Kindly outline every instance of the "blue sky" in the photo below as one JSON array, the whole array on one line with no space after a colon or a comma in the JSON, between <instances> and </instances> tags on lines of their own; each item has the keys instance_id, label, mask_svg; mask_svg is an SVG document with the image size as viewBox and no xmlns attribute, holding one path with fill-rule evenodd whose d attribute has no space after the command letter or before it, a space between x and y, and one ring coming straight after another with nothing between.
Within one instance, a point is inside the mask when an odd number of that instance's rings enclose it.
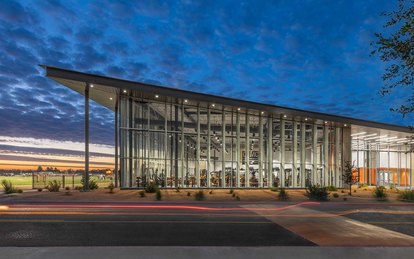
<instances>
[{"instance_id":1,"label":"blue sky","mask_svg":"<svg viewBox=\"0 0 414 259\"><path fill-rule=\"evenodd\" d=\"M381 31L386 18L380 16L381 12L397 8L397 1L380 0L318 1L160 1L17 1L0 1L0 129L1 135L16 139L23 138L36 140L45 139L56 141L83 142L83 102L78 94L44 77L44 73L38 64L43 64L94 73L267 103L402 125L412 125L412 118L403 118L398 114L390 112L388 108L399 106L404 99L402 90L390 96L382 97L377 94L383 84L381 76L386 66L376 57L370 57L370 43L374 38L373 33ZM92 104L91 141L98 145L113 145L113 114L105 108ZM6 150L13 143L0 142L0 149Z\"/></svg>"}]
</instances>

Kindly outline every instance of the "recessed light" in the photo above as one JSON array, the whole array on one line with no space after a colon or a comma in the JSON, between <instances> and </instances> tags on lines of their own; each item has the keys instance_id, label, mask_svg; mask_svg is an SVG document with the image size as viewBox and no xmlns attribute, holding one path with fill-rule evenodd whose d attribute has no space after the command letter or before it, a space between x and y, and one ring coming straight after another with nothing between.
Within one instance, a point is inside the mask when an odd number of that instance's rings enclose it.
<instances>
[{"instance_id":1,"label":"recessed light","mask_svg":"<svg viewBox=\"0 0 414 259\"><path fill-rule=\"evenodd\" d=\"M288 117L286 116L288 115L283 115L284 118Z\"/></svg>"},{"instance_id":2,"label":"recessed light","mask_svg":"<svg viewBox=\"0 0 414 259\"><path fill-rule=\"evenodd\" d=\"M213 107L215 107L215 104L210 105Z\"/></svg>"},{"instance_id":3,"label":"recessed light","mask_svg":"<svg viewBox=\"0 0 414 259\"><path fill-rule=\"evenodd\" d=\"M325 125L326 124L329 122L325 121Z\"/></svg>"},{"instance_id":4,"label":"recessed light","mask_svg":"<svg viewBox=\"0 0 414 259\"><path fill-rule=\"evenodd\" d=\"M347 127L347 124L344 124L344 127Z\"/></svg>"},{"instance_id":5,"label":"recessed light","mask_svg":"<svg viewBox=\"0 0 414 259\"><path fill-rule=\"evenodd\" d=\"M242 110L240 109L242 108L237 108L238 111Z\"/></svg>"},{"instance_id":6,"label":"recessed light","mask_svg":"<svg viewBox=\"0 0 414 259\"><path fill-rule=\"evenodd\" d=\"M262 111L261 114L264 114L264 111Z\"/></svg>"},{"instance_id":7,"label":"recessed light","mask_svg":"<svg viewBox=\"0 0 414 259\"><path fill-rule=\"evenodd\" d=\"M127 93L127 90L123 90L123 93Z\"/></svg>"},{"instance_id":8,"label":"recessed light","mask_svg":"<svg viewBox=\"0 0 414 259\"><path fill-rule=\"evenodd\" d=\"M113 100L113 98L111 97L108 99Z\"/></svg>"},{"instance_id":9,"label":"recessed light","mask_svg":"<svg viewBox=\"0 0 414 259\"><path fill-rule=\"evenodd\" d=\"M305 118L305 121L309 120L307 119L309 118Z\"/></svg>"},{"instance_id":10,"label":"recessed light","mask_svg":"<svg viewBox=\"0 0 414 259\"><path fill-rule=\"evenodd\" d=\"M92 84L90 84L90 87L93 88L95 86Z\"/></svg>"},{"instance_id":11,"label":"recessed light","mask_svg":"<svg viewBox=\"0 0 414 259\"><path fill-rule=\"evenodd\" d=\"M159 95L155 95L155 98L159 98Z\"/></svg>"},{"instance_id":12,"label":"recessed light","mask_svg":"<svg viewBox=\"0 0 414 259\"><path fill-rule=\"evenodd\" d=\"M186 103L189 101L186 99L183 101Z\"/></svg>"}]
</instances>

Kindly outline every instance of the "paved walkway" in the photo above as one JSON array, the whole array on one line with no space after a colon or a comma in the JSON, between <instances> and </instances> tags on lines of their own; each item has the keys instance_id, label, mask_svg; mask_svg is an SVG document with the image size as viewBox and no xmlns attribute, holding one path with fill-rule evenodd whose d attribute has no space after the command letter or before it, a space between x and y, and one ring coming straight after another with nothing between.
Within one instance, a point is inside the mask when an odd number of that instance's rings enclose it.
<instances>
[{"instance_id":1,"label":"paved walkway","mask_svg":"<svg viewBox=\"0 0 414 259\"><path fill-rule=\"evenodd\" d=\"M386 258L411 259L414 252L414 248L400 247L387 248L383 247L368 248L330 247L200 247L157 247L152 247L37 247L33 248L23 247L8 247L0 248L0 252L1 258L37 259L52 258L57 258L61 259L70 258L86 258L90 259L117 258L143 258L150 259L169 258L167 259L178 258L182 259L189 258L193 259L216 258L214 259L224 258L228 259L233 258L241 259L248 258L262 259L279 258L287 259L294 258L318 259L325 258L345 259L374 258L379 259Z\"/></svg>"},{"instance_id":2,"label":"paved walkway","mask_svg":"<svg viewBox=\"0 0 414 259\"><path fill-rule=\"evenodd\" d=\"M369 224L354 220L342 216L344 212L336 214L313 210L308 207L295 206L276 212L269 213L267 210L260 210L268 206L265 205L241 205L281 226L320 246L410 246L414 246L414 237L393 231Z\"/></svg>"}]
</instances>

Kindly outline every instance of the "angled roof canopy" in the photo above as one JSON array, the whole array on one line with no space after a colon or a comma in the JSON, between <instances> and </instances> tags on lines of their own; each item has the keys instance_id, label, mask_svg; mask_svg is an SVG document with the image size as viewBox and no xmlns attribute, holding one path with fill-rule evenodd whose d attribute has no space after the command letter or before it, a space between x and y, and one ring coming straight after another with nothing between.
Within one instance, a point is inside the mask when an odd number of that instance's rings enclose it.
<instances>
[{"instance_id":1,"label":"angled roof canopy","mask_svg":"<svg viewBox=\"0 0 414 259\"><path fill-rule=\"evenodd\" d=\"M388 131L395 131L403 133L414 133L414 131L408 127L346 117L296 109L273 105L254 102L219 96L194 92L180 89L149 84L91 74L70 70L50 66L42 65L46 72L47 76L79 93L83 95L86 83L93 84L94 90L90 92L90 98L100 104L114 111L116 95L122 91L133 90L146 93L152 96L158 95L163 96L167 96L179 99L186 99L199 102L219 104L225 106L241 107L242 109L246 109L266 112L281 115L285 115L289 118L301 121L309 118L322 124L325 120L334 123L338 126L342 126L346 124L356 126L355 128L368 127Z\"/></svg>"}]
</instances>

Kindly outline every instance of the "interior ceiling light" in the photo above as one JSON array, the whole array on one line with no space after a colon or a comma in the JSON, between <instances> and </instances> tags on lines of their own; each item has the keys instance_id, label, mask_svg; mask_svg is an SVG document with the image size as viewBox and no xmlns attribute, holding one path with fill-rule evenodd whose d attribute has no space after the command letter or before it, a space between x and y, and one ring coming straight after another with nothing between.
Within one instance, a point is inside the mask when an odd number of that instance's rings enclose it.
<instances>
[{"instance_id":1,"label":"interior ceiling light","mask_svg":"<svg viewBox=\"0 0 414 259\"><path fill-rule=\"evenodd\" d=\"M213 107L215 107L215 104L210 105Z\"/></svg>"},{"instance_id":2,"label":"interior ceiling light","mask_svg":"<svg viewBox=\"0 0 414 259\"><path fill-rule=\"evenodd\" d=\"M95 86L92 84L90 84L90 87L93 88Z\"/></svg>"},{"instance_id":3,"label":"interior ceiling light","mask_svg":"<svg viewBox=\"0 0 414 259\"><path fill-rule=\"evenodd\" d=\"M353 136L351 137L356 136L367 134L365 133L367 132L361 132L359 133L352 134L349 136Z\"/></svg>"},{"instance_id":4,"label":"interior ceiling light","mask_svg":"<svg viewBox=\"0 0 414 259\"><path fill-rule=\"evenodd\" d=\"M368 134L370 135L361 136L364 138L371 137L379 135L375 133L373 134Z\"/></svg>"},{"instance_id":5,"label":"interior ceiling light","mask_svg":"<svg viewBox=\"0 0 414 259\"><path fill-rule=\"evenodd\" d=\"M262 111L261 114L264 114L264 111Z\"/></svg>"},{"instance_id":6,"label":"interior ceiling light","mask_svg":"<svg viewBox=\"0 0 414 259\"><path fill-rule=\"evenodd\" d=\"M378 135L377 137L372 137L366 138L363 140L372 140L380 138Z\"/></svg>"},{"instance_id":7,"label":"interior ceiling light","mask_svg":"<svg viewBox=\"0 0 414 259\"><path fill-rule=\"evenodd\" d=\"M186 103L189 101L186 99L183 101Z\"/></svg>"},{"instance_id":8,"label":"interior ceiling light","mask_svg":"<svg viewBox=\"0 0 414 259\"><path fill-rule=\"evenodd\" d=\"M288 115L283 115L284 118L288 117L286 116Z\"/></svg>"},{"instance_id":9,"label":"interior ceiling light","mask_svg":"<svg viewBox=\"0 0 414 259\"><path fill-rule=\"evenodd\" d=\"M155 95L155 98L159 98L159 95Z\"/></svg>"},{"instance_id":10,"label":"interior ceiling light","mask_svg":"<svg viewBox=\"0 0 414 259\"><path fill-rule=\"evenodd\" d=\"M347 124L344 124L344 127L347 127Z\"/></svg>"},{"instance_id":11,"label":"interior ceiling light","mask_svg":"<svg viewBox=\"0 0 414 259\"><path fill-rule=\"evenodd\" d=\"M108 99L112 100L114 98L111 97Z\"/></svg>"},{"instance_id":12,"label":"interior ceiling light","mask_svg":"<svg viewBox=\"0 0 414 259\"><path fill-rule=\"evenodd\" d=\"M242 110L240 109L242 108L237 108L238 111Z\"/></svg>"},{"instance_id":13,"label":"interior ceiling light","mask_svg":"<svg viewBox=\"0 0 414 259\"><path fill-rule=\"evenodd\" d=\"M123 90L124 93L127 93L127 90Z\"/></svg>"},{"instance_id":14,"label":"interior ceiling light","mask_svg":"<svg viewBox=\"0 0 414 259\"><path fill-rule=\"evenodd\" d=\"M309 118L305 118L305 121L309 120L307 119Z\"/></svg>"}]
</instances>

